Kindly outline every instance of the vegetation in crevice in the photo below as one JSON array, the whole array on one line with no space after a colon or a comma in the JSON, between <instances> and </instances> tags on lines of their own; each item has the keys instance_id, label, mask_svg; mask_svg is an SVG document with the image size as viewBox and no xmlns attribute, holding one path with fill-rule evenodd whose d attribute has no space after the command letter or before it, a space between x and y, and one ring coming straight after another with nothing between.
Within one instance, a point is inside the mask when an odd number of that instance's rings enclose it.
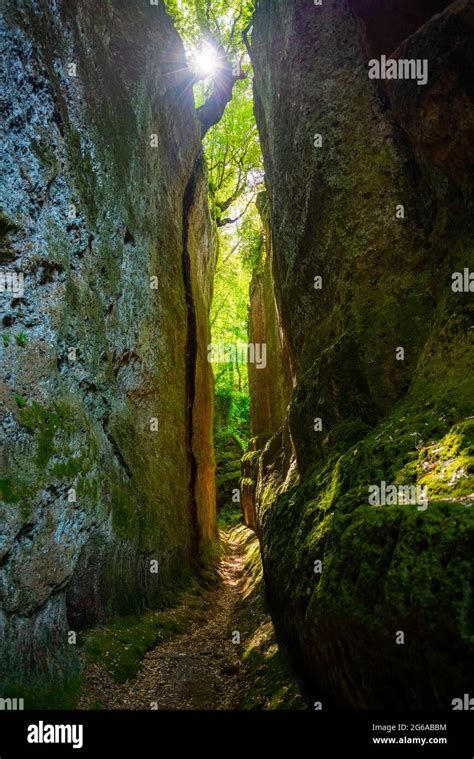
<instances>
[{"instance_id":1,"label":"vegetation in crevice","mask_svg":"<svg viewBox=\"0 0 474 759\"><path fill-rule=\"evenodd\" d=\"M168 0L167 6L184 41L193 78L196 105L198 109L218 90L227 65L242 76L234 83L232 98L227 105L219 122L208 131L203 142L209 185L209 208L218 230L219 252L214 281L214 292L210 317L213 352L212 364L215 380L214 440L216 456L218 510L227 504L239 486L241 458L250 436L250 418L247 361L249 288L253 270L259 265L262 248L262 227L255 203L263 181L262 158L253 108L251 63L247 53L244 38L255 4L247 0L223 3L219 0Z\"/></svg>"}]
</instances>

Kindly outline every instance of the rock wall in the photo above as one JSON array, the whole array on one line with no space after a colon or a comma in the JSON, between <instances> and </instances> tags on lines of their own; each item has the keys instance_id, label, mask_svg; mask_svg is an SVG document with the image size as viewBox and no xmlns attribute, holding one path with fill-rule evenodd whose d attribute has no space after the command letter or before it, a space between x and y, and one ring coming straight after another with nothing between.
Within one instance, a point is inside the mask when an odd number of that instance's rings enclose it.
<instances>
[{"instance_id":1,"label":"rock wall","mask_svg":"<svg viewBox=\"0 0 474 759\"><path fill-rule=\"evenodd\" d=\"M295 384L288 415L256 461L250 452L248 471L253 474L266 580L275 617L299 651L313 683L314 695L325 703L359 708L404 707L450 707L452 699L469 690L474 674L473 580L474 497L472 370L473 365L472 291L454 292L452 274L473 265L473 3L464 0L448 3L411 2L400 24L400 3L379 4L357 0L317 5L311 0L259 0L251 33L256 118L261 136L270 209L274 295ZM429 80L425 86L410 80L370 80L367 61L380 54L429 60ZM428 508L421 502L373 507L368 500L370 488L384 482L428 494ZM252 314L262 310L259 290L253 293Z\"/></svg>"},{"instance_id":2,"label":"rock wall","mask_svg":"<svg viewBox=\"0 0 474 759\"><path fill-rule=\"evenodd\" d=\"M260 455L263 448L270 438L281 429L284 423L293 386L292 372L287 348L275 297L275 286L273 278L273 259L272 236L268 196L266 192L261 192L256 200L263 227L263 238L262 259L258 267L253 273L250 285L249 333L249 344L265 346L266 366L259 366L254 362L248 362L248 369L252 438L249 445L249 449L242 459L241 470L241 504L245 523L258 532L258 525L256 511L256 488ZM291 449L287 454L291 456Z\"/></svg>"},{"instance_id":3,"label":"rock wall","mask_svg":"<svg viewBox=\"0 0 474 759\"><path fill-rule=\"evenodd\" d=\"M266 367L260 367L254 362L248 362L249 389L251 402L251 429L253 438L263 433L276 432L283 424L292 389L292 380L290 364L275 300L272 267L273 258L267 193L261 193L256 201L264 228L263 259L261 265L253 274L250 287L249 342L266 346Z\"/></svg>"},{"instance_id":4,"label":"rock wall","mask_svg":"<svg viewBox=\"0 0 474 759\"><path fill-rule=\"evenodd\" d=\"M158 604L189 572L215 535L214 456L212 446L212 376L205 355L216 244L207 206L207 188L192 92L186 77L184 49L161 2L157 5L126 0L87 0L78 4L59 0L9 1L2 18L3 88L6 112L1 209L1 271L24 272L24 293L1 292L2 318L0 409L1 462L0 625L2 683L59 679L71 657L66 633L118 613L129 613Z\"/></svg>"}]
</instances>

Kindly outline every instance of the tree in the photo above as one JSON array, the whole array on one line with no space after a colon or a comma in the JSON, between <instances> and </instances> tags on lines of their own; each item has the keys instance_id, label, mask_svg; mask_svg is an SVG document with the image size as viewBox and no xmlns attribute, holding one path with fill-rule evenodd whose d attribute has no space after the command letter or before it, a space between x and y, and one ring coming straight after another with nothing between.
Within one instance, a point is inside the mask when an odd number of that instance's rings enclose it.
<instances>
[{"instance_id":1,"label":"tree","mask_svg":"<svg viewBox=\"0 0 474 759\"><path fill-rule=\"evenodd\" d=\"M250 77L251 65L243 39L244 32L248 29L254 8L254 0L168 0L168 8L172 14L185 43L190 63L194 70L195 95L198 102L197 115L200 122L208 164L210 199L210 205L218 226L225 226L241 218L254 200L263 178L262 163L258 134L253 111L252 84ZM212 73L199 71L199 54L207 45L215 54L215 69ZM231 213L236 203L239 207L236 212Z\"/></svg>"},{"instance_id":2,"label":"tree","mask_svg":"<svg viewBox=\"0 0 474 759\"><path fill-rule=\"evenodd\" d=\"M260 145L253 109L251 63L244 40L244 33L249 26L254 3L247 0L168 0L168 4L184 42L191 71L197 108L195 113L200 122L209 180L209 205L219 230L219 254L214 282L214 294L210 317L213 344L234 347L235 359L212 363L215 379L216 408L226 408L226 432L243 440L250 434L248 381L246 360L239 349L248 343L248 314L249 288L252 271L260 264L263 246L261 221L255 206L255 198L262 185L263 175Z\"/></svg>"}]
</instances>

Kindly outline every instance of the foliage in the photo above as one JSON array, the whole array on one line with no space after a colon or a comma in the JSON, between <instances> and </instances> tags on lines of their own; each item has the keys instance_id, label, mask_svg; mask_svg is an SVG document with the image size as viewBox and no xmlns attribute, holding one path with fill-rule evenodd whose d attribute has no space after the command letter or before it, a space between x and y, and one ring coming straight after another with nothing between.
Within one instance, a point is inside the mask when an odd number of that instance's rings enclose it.
<instances>
[{"instance_id":1,"label":"foliage","mask_svg":"<svg viewBox=\"0 0 474 759\"><path fill-rule=\"evenodd\" d=\"M220 123L210 130L205 140L205 149L208 160L209 181L211 209L220 227L242 217L254 201L256 193L261 185L263 174L261 169L262 163L259 139L253 111L253 104L250 80L246 79L235 83L233 100L229 104ZM233 215L231 211L240 201L240 206Z\"/></svg>"},{"instance_id":2,"label":"foliage","mask_svg":"<svg viewBox=\"0 0 474 759\"><path fill-rule=\"evenodd\" d=\"M216 392L216 430L227 429L230 435L237 437L245 447L250 432L249 417L249 403L247 365L237 348L248 343L248 304L250 280L252 271L261 254L262 241L260 223L256 209L252 207L241 222L221 230L219 258L215 275L214 296L211 311L212 344L216 345L235 346L235 361L213 364Z\"/></svg>"},{"instance_id":3,"label":"foliage","mask_svg":"<svg viewBox=\"0 0 474 759\"><path fill-rule=\"evenodd\" d=\"M168 11L173 18L185 45L189 48L200 38L205 38L218 41L224 47L227 54L240 54L242 46L241 40L243 32L249 25L255 6L254 0L165 0Z\"/></svg>"},{"instance_id":4,"label":"foliage","mask_svg":"<svg viewBox=\"0 0 474 759\"><path fill-rule=\"evenodd\" d=\"M211 208L219 225L230 224L234 216L229 212L240 199L245 198L243 208L239 208L236 215L243 214L251 204L263 178L261 152L253 110L252 83L250 76L251 64L245 47L243 35L249 25L255 3L246 0L168 0L167 6L184 41L191 68L198 52L207 43L217 52L217 70L210 76L201 78L196 74L195 94L197 105L202 104L219 81L219 57L224 56L236 69L242 67L248 76L235 84L233 97L227 108L221 121L210 130L205 139L204 145L208 163Z\"/></svg>"},{"instance_id":5,"label":"foliage","mask_svg":"<svg viewBox=\"0 0 474 759\"><path fill-rule=\"evenodd\" d=\"M255 3L251 0L167 0L166 5L184 42L190 67L195 69L195 99L198 106L204 102L219 84L219 62L222 57L235 68L244 70L247 76L234 84L232 100L228 104L221 121L209 130L204 140L209 180L209 205L219 230L219 258L215 277L214 296L211 313L212 343L236 346L248 343L248 304L251 273L260 261L262 246L261 223L255 205L256 194L261 189L263 177L261 151L253 108L251 66L244 37L250 25ZM250 432L248 383L246 362L239 360L238 351L236 360L213 365L216 384L216 431L236 437L244 446ZM216 52L216 70L208 76L199 76L196 64L200 51L206 44Z\"/></svg>"}]
</instances>

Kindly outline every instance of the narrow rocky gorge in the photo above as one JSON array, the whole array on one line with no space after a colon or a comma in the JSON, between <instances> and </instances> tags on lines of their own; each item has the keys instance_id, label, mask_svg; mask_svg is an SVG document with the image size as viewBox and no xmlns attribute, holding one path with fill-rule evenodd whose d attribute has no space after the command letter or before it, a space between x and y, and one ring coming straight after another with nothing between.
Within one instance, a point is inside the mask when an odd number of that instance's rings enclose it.
<instances>
[{"instance_id":1,"label":"narrow rocky gorge","mask_svg":"<svg viewBox=\"0 0 474 759\"><path fill-rule=\"evenodd\" d=\"M184 4L114 0L6 0L2 21L2 104L5 108L3 180L0 192L0 267L25 274L24 292L13 296L1 291L0 401L0 695L19 694L31 705L102 709L449 709L453 698L468 692L474 679L474 464L472 251L474 243L474 2L464 0L356 0L260 0L245 4L245 20L234 67L225 59L227 89L252 78L254 122L246 132L228 118L240 141L256 133L264 169L249 171L235 210L237 229L226 242L221 229L233 214L217 197L218 138L210 150L199 116L197 74L191 75ZM235 308L234 322L247 330L249 346L265 346L264 366L249 358L247 398L238 360L221 372L238 373L238 404L218 390L219 375L208 354L215 332L210 315L226 244L244 260L249 274L248 314ZM369 78L370 61L381 57L427 61L428 80ZM372 504L369 494L391 486L423 494L423 501ZM254 193L258 235L245 235L247 193ZM221 309L235 296L228 269ZM469 286L452 286L457 273Z\"/></svg>"},{"instance_id":2,"label":"narrow rocky gorge","mask_svg":"<svg viewBox=\"0 0 474 759\"><path fill-rule=\"evenodd\" d=\"M220 532L224 552L214 583L206 589L200 588L183 595L179 604L165 613L161 633L172 623L172 633L168 639L163 639L144 656L137 673L123 682L117 681L117 660L110 645L104 656L91 656L96 642L92 638L86 647L85 678L78 704L79 708L158 710L304 709L310 706L307 697L303 696L290 664L280 652L270 615L265 607L262 571L257 540L254 533L243 526Z\"/></svg>"}]
</instances>

